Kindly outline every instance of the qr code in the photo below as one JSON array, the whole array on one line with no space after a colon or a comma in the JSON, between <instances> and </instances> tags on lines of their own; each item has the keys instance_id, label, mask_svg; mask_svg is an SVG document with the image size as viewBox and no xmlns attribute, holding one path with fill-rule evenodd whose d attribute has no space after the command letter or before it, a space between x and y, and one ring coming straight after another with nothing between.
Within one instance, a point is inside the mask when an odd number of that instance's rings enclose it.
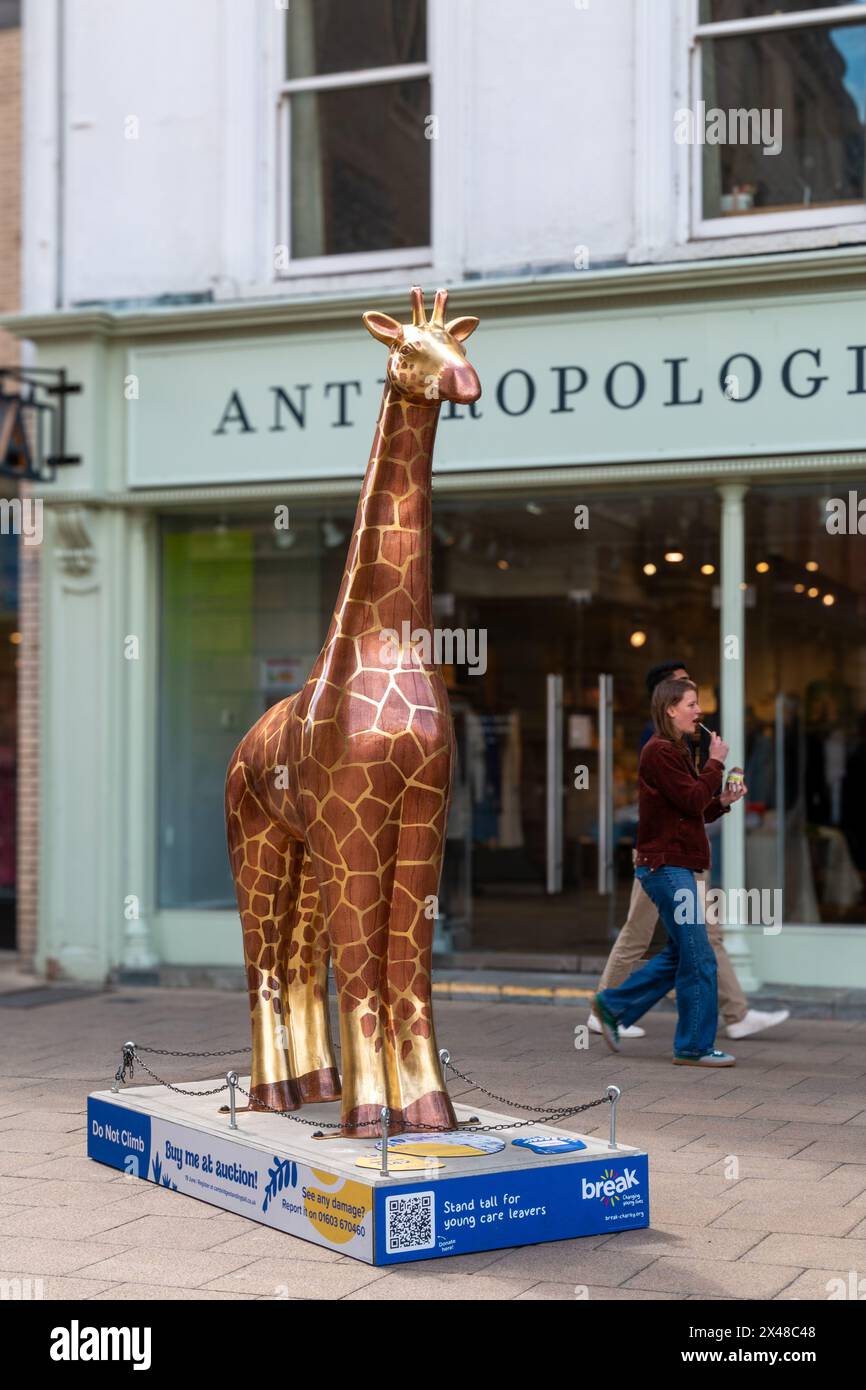
<instances>
[{"instance_id":1,"label":"qr code","mask_svg":"<svg viewBox=\"0 0 866 1390\"><path fill-rule=\"evenodd\" d=\"M435 1218L434 1195L432 1191L400 1195L390 1195L386 1197L386 1251L390 1253L433 1248L435 1244Z\"/></svg>"}]
</instances>

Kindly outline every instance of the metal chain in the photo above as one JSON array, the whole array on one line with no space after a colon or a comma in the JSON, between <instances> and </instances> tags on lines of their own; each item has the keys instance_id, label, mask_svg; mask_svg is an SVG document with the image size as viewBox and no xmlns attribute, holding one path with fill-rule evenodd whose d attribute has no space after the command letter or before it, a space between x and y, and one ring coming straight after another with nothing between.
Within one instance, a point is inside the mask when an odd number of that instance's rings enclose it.
<instances>
[{"instance_id":1,"label":"metal chain","mask_svg":"<svg viewBox=\"0 0 866 1390\"><path fill-rule=\"evenodd\" d=\"M332 1123L322 1123L301 1118L293 1112L280 1110L257 1098L254 1106L261 1107L269 1112L300 1123L314 1126L320 1130L327 1129L342 1129L342 1122ZM539 1120L531 1119L524 1121L515 1121L494 1125L460 1125L459 1133L491 1132L538 1125ZM550 1124L557 1118L563 1118L609 1102L606 1096L599 1099L577 1106L566 1108L559 1108L556 1112L544 1111ZM443 1126L412 1122L412 1132L428 1131L434 1133L443 1133ZM252 1102L253 1098L248 1091L237 1082L235 1087ZM544 1107L523 1107L536 1110ZM374 1126L377 1121L371 1121L369 1125Z\"/></svg>"},{"instance_id":2,"label":"metal chain","mask_svg":"<svg viewBox=\"0 0 866 1390\"><path fill-rule=\"evenodd\" d=\"M455 1075L468 1084L499 1103L531 1111L544 1118L510 1122L493 1125L460 1125L459 1133L484 1133L528 1127L541 1123L553 1123L609 1102L608 1095L590 1102L568 1107L534 1106L504 1097L490 1091L464 1074L450 1060L447 1064ZM142 1050L157 1055L199 1057L234 1055L241 1051L253 1051L249 1047L231 1052L185 1053L137 1047L123 1049L123 1058L115 1077L116 1082L124 1082L126 1070L133 1077L133 1065L136 1060L155 1081L178 1094L196 1097L214 1095L229 1089L228 1082L212 1089L192 1091L174 1085L157 1076L138 1055ZM234 1085L250 1102L250 1106L320 1130L338 1130L343 1128L342 1122L327 1123L302 1117L291 1111L281 1110L258 1098L254 1098L238 1081ZM420 1121L412 1125L412 1132L428 1131L434 1133L444 1133L441 1125L424 1124Z\"/></svg>"},{"instance_id":3,"label":"metal chain","mask_svg":"<svg viewBox=\"0 0 866 1390\"><path fill-rule=\"evenodd\" d=\"M497 1102L541 1114L566 1114L577 1113L588 1106L573 1107L547 1106L534 1106L498 1095L494 1093L464 1074L449 1060L446 1065L455 1075L478 1091ZM603 1102L592 1102L593 1105Z\"/></svg>"},{"instance_id":4,"label":"metal chain","mask_svg":"<svg viewBox=\"0 0 866 1390\"><path fill-rule=\"evenodd\" d=\"M252 1046L219 1051L201 1052L184 1052L136 1046L136 1052L147 1052L152 1054L176 1057L206 1058L237 1055L241 1053L252 1053Z\"/></svg>"},{"instance_id":5,"label":"metal chain","mask_svg":"<svg viewBox=\"0 0 866 1390\"><path fill-rule=\"evenodd\" d=\"M161 1079L153 1072L141 1058L136 1056L136 1060L153 1079L170 1090L182 1095L195 1096L203 1096L214 1095L228 1089L228 1084L224 1082L221 1086L206 1090L191 1091L176 1086ZM123 1077L118 1077L117 1080L123 1080ZM130 1075L132 1070L130 1065Z\"/></svg>"}]
</instances>

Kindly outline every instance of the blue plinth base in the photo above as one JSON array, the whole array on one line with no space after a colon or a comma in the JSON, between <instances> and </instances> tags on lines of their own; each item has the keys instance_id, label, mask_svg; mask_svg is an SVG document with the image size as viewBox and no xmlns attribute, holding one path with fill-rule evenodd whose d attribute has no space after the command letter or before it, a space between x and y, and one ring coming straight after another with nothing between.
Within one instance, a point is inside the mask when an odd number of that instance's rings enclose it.
<instances>
[{"instance_id":1,"label":"blue plinth base","mask_svg":"<svg viewBox=\"0 0 866 1390\"><path fill-rule=\"evenodd\" d=\"M504 1149L477 1157L441 1157L440 1166L382 1176L377 1169L356 1167L359 1156L378 1156L375 1140L312 1138L316 1128L268 1113L239 1113L235 1131L219 1109L228 1096L179 1096L161 1085L94 1092L88 1098L88 1156L119 1170L377 1266L646 1227L649 1223L648 1157L645 1151L545 1125L498 1130ZM540 1135L582 1140L584 1148L562 1152L535 1152L512 1141ZM455 1104L459 1121L476 1115L483 1126L518 1124L514 1118ZM339 1117L336 1105L318 1105L297 1112L304 1118L331 1124ZM186 1089L205 1091L219 1082L204 1082Z\"/></svg>"}]
</instances>

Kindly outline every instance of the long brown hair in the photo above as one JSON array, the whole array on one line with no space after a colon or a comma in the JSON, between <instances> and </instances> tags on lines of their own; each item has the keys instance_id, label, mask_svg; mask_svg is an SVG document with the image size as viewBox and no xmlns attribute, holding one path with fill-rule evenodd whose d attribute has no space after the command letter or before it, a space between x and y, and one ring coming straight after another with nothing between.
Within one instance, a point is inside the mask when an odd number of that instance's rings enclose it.
<instances>
[{"instance_id":1,"label":"long brown hair","mask_svg":"<svg viewBox=\"0 0 866 1390\"><path fill-rule=\"evenodd\" d=\"M697 686L693 681L683 678L669 678L661 681L654 690L651 703L651 716L654 729L657 735L676 742L682 738L682 734L676 729L667 711L670 706L678 704L690 690L697 692Z\"/></svg>"}]
</instances>

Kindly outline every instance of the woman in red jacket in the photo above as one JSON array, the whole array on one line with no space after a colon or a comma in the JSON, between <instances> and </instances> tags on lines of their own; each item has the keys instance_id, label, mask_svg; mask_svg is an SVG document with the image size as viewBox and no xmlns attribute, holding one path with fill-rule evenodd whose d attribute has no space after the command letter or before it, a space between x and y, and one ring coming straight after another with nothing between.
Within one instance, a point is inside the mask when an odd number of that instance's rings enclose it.
<instances>
[{"instance_id":1,"label":"woman in red jacket","mask_svg":"<svg viewBox=\"0 0 866 1390\"><path fill-rule=\"evenodd\" d=\"M746 792L745 784L731 791L720 790L729 746L715 733L710 740L710 756L698 774L682 737L695 731L701 715L695 683L684 679L665 679L655 688L651 709L655 732L642 751L639 767L639 817L635 873L656 908L670 938L666 947L619 986L596 993L594 1003L607 1042L612 1051L619 1051L618 1026L629 1026L675 986L678 1014L672 1061L677 1065L734 1066L733 1055L714 1049L718 1010L715 956L707 936L703 908L696 889L695 872L710 867L710 850L704 824L726 813Z\"/></svg>"}]
</instances>

